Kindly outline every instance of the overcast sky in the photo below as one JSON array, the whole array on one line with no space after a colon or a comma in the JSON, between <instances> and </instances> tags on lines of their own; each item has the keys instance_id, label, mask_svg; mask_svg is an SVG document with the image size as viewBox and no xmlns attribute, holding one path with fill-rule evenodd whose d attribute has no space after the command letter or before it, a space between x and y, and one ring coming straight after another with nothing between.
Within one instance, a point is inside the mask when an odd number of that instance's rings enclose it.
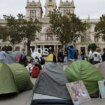
<instances>
[{"instance_id":1,"label":"overcast sky","mask_svg":"<svg viewBox=\"0 0 105 105\"><path fill-rule=\"evenodd\" d=\"M105 14L105 0L74 0L75 6L75 11L76 15L80 17L81 18L88 18L89 15L90 17L91 18L98 18L103 14ZM28 0L0 0L0 17L2 18L3 15L7 15L11 14L14 16L15 16L19 13L23 13L25 16L26 10L25 12L26 1ZM44 5L46 0L39 0L43 3L41 4ZM57 1L57 6L60 0L55 0ZM39 1L37 0L36 0L34 1ZM29 0L31 1L33 0Z\"/></svg>"}]
</instances>

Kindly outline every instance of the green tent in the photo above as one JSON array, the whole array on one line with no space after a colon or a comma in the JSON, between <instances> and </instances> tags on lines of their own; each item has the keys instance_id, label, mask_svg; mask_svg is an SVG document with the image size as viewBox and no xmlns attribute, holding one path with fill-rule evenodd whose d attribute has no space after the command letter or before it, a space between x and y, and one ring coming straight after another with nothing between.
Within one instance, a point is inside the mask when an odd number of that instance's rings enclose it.
<instances>
[{"instance_id":1,"label":"green tent","mask_svg":"<svg viewBox=\"0 0 105 105\"><path fill-rule=\"evenodd\" d=\"M13 93L17 93L18 91L16 86L15 83L13 75L9 67L5 64L4 63L0 63L0 94L4 94Z\"/></svg>"},{"instance_id":2,"label":"green tent","mask_svg":"<svg viewBox=\"0 0 105 105\"><path fill-rule=\"evenodd\" d=\"M7 64L9 65L2 63L0 63L0 95L3 94L16 93L27 90L32 89L33 85L30 79L30 78L29 74L27 70L23 65L17 63Z\"/></svg>"},{"instance_id":3,"label":"green tent","mask_svg":"<svg viewBox=\"0 0 105 105\"><path fill-rule=\"evenodd\" d=\"M98 92L98 81L104 79L103 75L98 71L100 70L96 70L98 69L93 65L86 61L79 60L74 62L66 68L65 71L64 71L67 78L69 82L75 82L73 81L83 80L84 83L90 95L92 95Z\"/></svg>"},{"instance_id":4,"label":"green tent","mask_svg":"<svg viewBox=\"0 0 105 105\"><path fill-rule=\"evenodd\" d=\"M19 92L26 90L32 89L32 85L33 86L31 81L30 78L29 74L27 70L23 65L16 63L11 63L13 64L8 64L8 65L10 68L13 74L14 78L15 84Z\"/></svg>"}]
</instances>

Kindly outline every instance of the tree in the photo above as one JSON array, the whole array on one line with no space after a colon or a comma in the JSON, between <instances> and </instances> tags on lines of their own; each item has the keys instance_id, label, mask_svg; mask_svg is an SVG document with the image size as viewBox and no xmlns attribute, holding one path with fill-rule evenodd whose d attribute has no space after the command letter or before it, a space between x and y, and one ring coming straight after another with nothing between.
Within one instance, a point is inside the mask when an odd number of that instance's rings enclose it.
<instances>
[{"instance_id":1,"label":"tree","mask_svg":"<svg viewBox=\"0 0 105 105\"><path fill-rule=\"evenodd\" d=\"M36 19L33 21L31 18L30 21L27 21L26 24L23 29L24 31L24 38L28 39L27 40L27 49L29 52L30 48L30 45L31 41L35 40L36 33L41 31L41 23Z\"/></svg>"},{"instance_id":2,"label":"tree","mask_svg":"<svg viewBox=\"0 0 105 105\"><path fill-rule=\"evenodd\" d=\"M10 15L11 16L6 16L5 18L7 22L7 24L6 25L8 30L7 31L7 35L9 38L8 39L11 43L13 45L17 44L21 42L23 38L23 35L20 29L22 28L21 25L23 23L21 23L23 20L21 20L21 21L20 23L20 18L19 16L17 19L14 17Z\"/></svg>"},{"instance_id":3,"label":"tree","mask_svg":"<svg viewBox=\"0 0 105 105\"><path fill-rule=\"evenodd\" d=\"M95 29L95 33L96 31L95 37L98 38L102 37L102 38L105 42L105 15L103 15L100 17L100 21L96 24Z\"/></svg>"},{"instance_id":4,"label":"tree","mask_svg":"<svg viewBox=\"0 0 105 105\"><path fill-rule=\"evenodd\" d=\"M1 40L6 41L8 36L7 33L7 27L5 26L0 26L0 39L3 39Z\"/></svg>"},{"instance_id":5,"label":"tree","mask_svg":"<svg viewBox=\"0 0 105 105\"><path fill-rule=\"evenodd\" d=\"M9 40L13 45L21 42L25 39L27 40L26 45L27 43L27 51L30 51L30 47L31 41L34 41L35 39L36 33L39 32L40 32L41 28L41 24L36 18L35 20L31 19L27 21L22 14L18 14L17 17L18 18L16 18L12 16L6 16L5 18L7 22L7 29L8 29L7 33L6 33L9 38Z\"/></svg>"},{"instance_id":6,"label":"tree","mask_svg":"<svg viewBox=\"0 0 105 105\"><path fill-rule=\"evenodd\" d=\"M97 47L98 46L94 43L92 43L88 45L88 52L90 50L95 51Z\"/></svg>"},{"instance_id":7,"label":"tree","mask_svg":"<svg viewBox=\"0 0 105 105\"><path fill-rule=\"evenodd\" d=\"M82 33L86 30L86 23L81 22L81 20L74 14L69 13L68 15L63 15L56 10L53 10L55 11L51 13L50 16L50 21L51 27L53 31L57 36L58 40L60 41L62 45L66 44L71 43L74 41L76 41L81 34Z\"/></svg>"}]
</instances>

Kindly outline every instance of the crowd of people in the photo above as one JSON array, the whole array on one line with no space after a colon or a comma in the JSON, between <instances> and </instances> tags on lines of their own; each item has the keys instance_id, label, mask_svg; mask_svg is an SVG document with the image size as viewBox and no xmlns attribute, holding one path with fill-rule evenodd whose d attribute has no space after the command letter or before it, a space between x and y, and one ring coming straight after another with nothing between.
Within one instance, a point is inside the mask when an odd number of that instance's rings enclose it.
<instances>
[{"instance_id":1,"label":"crowd of people","mask_svg":"<svg viewBox=\"0 0 105 105\"><path fill-rule=\"evenodd\" d=\"M83 52L79 53L79 51L72 46L74 45L69 45L71 46L68 46L64 48L60 47L62 48L59 48L57 56L58 60L58 62L62 62L67 63L69 61L70 62L71 61L72 62L78 60L78 59L83 60L85 59L85 53Z\"/></svg>"},{"instance_id":2,"label":"crowd of people","mask_svg":"<svg viewBox=\"0 0 105 105\"><path fill-rule=\"evenodd\" d=\"M16 62L17 62L25 66L28 70L31 75L32 71L32 68L36 69L38 66L40 72L40 70L41 70L46 60L47 63L47 61L49 62L53 62L57 63L55 62L65 63L63 64L71 63L79 59L82 60L86 60L90 62L91 64L95 64L100 63L105 61L105 49L103 50L103 54L100 48L98 47L94 50L90 49L88 55L87 54L86 56L84 51L80 52L72 45L68 45L70 46L62 47L60 46L58 49L57 53L54 53L56 52L52 49L49 49L49 55L48 53L47 57L43 58L43 57L40 53L36 52L33 53L28 55L29 54L25 55L27 54L23 51L22 52L18 51L15 52L15 56ZM0 57L1 61L3 61L2 59L6 58L5 57L5 53L7 53L3 48L0 53Z\"/></svg>"},{"instance_id":3,"label":"crowd of people","mask_svg":"<svg viewBox=\"0 0 105 105\"><path fill-rule=\"evenodd\" d=\"M103 49L103 53L99 47L98 47L94 50L90 49L87 55L86 55L84 51L79 52L78 50L73 47L73 45L71 45L65 48L66 49L60 48L59 48L57 56L58 60L58 62L62 62L67 63L69 61L73 62L74 61L78 60L78 59L82 60L86 60L90 62L91 64L95 64L100 63L105 61L105 49Z\"/></svg>"}]
</instances>

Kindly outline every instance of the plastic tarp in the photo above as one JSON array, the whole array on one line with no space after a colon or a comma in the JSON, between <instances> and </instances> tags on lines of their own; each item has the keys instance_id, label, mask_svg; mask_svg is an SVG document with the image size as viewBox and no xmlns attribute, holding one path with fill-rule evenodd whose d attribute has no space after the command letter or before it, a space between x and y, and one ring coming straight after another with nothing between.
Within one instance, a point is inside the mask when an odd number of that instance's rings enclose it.
<instances>
[{"instance_id":1,"label":"plastic tarp","mask_svg":"<svg viewBox=\"0 0 105 105\"><path fill-rule=\"evenodd\" d=\"M65 73L66 76L69 82L75 82L73 81L83 80L84 83L90 95L93 95L98 92L98 82L99 80L103 80L104 78L102 74L101 74L99 70L97 70L97 68L93 65L86 61L79 60L74 62L66 68Z\"/></svg>"},{"instance_id":2,"label":"plastic tarp","mask_svg":"<svg viewBox=\"0 0 105 105\"><path fill-rule=\"evenodd\" d=\"M0 95L3 94L13 93L17 93L18 91L16 86L15 83L13 75L9 67L5 64L4 63L0 63Z\"/></svg>"},{"instance_id":3,"label":"plastic tarp","mask_svg":"<svg viewBox=\"0 0 105 105\"><path fill-rule=\"evenodd\" d=\"M70 105L70 97L69 95L65 84L68 82L64 74L63 69L63 65L61 64L59 64L51 62L46 62L37 79L34 87L33 93L33 97L32 104L30 105L34 105L36 103L34 102L39 102L39 104L42 100L42 104L47 104L49 102L51 103L48 105L50 105L56 101L56 103L62 104L60 103L67 103L68 100L69 105ZM34 99L34 95L36 97L38 97L39 95L36 96L36 94L40 94L41 95L43 96L43 95L48 97L49 95L49 98L51 97L55 97L54 99L49 99L47 98L43 99L40 97L40 99Z\"/></svg>"},{"instance_id":4,"label":"plastic tarp","mask_svg":"<svg viewBox=\"0 0 105 105\"><path fill-rule=\"evenodd\" d=\"M33 85L30 79L29 73L28 72L26 68L20 64L17 63L9 64L8 65L3 63L0 63L0 95L4 94L15 93L19 93L19 92L27 90L32 89Z\"/></svg>"}]
</instances>

